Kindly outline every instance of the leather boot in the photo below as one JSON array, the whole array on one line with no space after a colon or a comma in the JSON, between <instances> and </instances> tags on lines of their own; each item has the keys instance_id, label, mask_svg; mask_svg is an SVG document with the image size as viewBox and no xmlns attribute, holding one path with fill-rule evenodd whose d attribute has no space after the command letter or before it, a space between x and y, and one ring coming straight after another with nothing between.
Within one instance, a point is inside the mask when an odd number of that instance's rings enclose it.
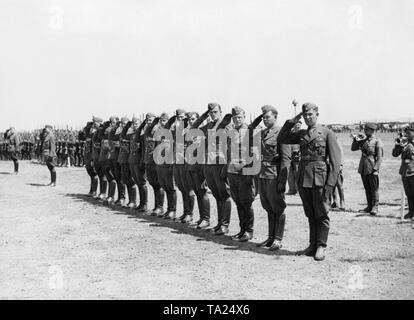
<instances>
[{"instance_id":1,"label":"leather boot","mask_svg":"<svg viewBox=\"0 0 414 320\"><path fill-rule=\"evenodd\" d=\"M148 194L148 190L146 185L142 185L144 186L138 186L140 200L139 205L137 208L138 212L146 212L147 210L147 204Z\"/></svg>"},{"instance_id":2,"label":"leather boot","mask_svg":"<svg viewBox=\"0 0 414 320\"><path fill-rule=\"evenodd\" d=\"M275 236L275 230L274 226L275 216L272 212L269 212L267 213L268 217L268 238L264 241L258 244L257 243L257 247L269 247L273 244Z\"/></svg>"},{"instance_id":3,"label":"leather boot","mask_svg":"<svg viewBox=\"0 0 414 320\"><path fill-rule=\"evenodd\" d=\"M167 198L168 206L167 211L176 211L177 197L176 191L175 190L171 192L168 192L167 194Z\"/></svg>"},{"instance_id":4,"label":"leather boot","mask_svg":"<svg viewBox=\"0 0 414 320\"><path fill-rule=\"evenodd\" d=\"M128 191L129 196L129 200L128 207L132 209L136 208L137 206L137 191L135 186L133 186L129 188L129 193Z\"/></svg>"},{"instance_id":5,"label":"leather boot","mask_svg":"<svg viewBox=\"0 0 414 320\"><path fill-rule=\"evenodd\" d=\"M313 219L308 218L309 228L309 246L301 252L299 253L307 256L314 256L316 253L316 221Z\"/></svg>"},{"instance_id":6,"label":"leather boot","mask_svg":"<svg viewBox=\"0 0 414 320\"><path fill-rule=\"evenodd\" d=\"M16 173L17 174L19 170L19 163L16 161L14 161L14 173Z\"/></svg>"}]
</instances>

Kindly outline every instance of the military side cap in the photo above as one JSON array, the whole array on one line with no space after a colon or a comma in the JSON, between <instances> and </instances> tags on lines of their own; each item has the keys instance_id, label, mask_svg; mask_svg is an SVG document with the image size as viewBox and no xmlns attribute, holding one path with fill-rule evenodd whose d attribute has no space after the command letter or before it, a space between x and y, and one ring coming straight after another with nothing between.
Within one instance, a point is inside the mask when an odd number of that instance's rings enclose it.
<instances>
[{"instance_id":1,"label":"military side cap","mask_svg":"<svg viewBox=\"0 0 414 320\"><path fill-rule=\"evenodd\" d=\"M183 113L185 116L186 112L186 111L182 109L177 109L175 115L178 116L182 115Z\"/></svg>"},{"instance_id":2,"label":"military side cap","mask_svg":"<svg viewBox=\"0 0 414 320\"><path fill-rule=\"evenodd\" d=\"M54 128L50 125L45 125L45 128L49 129L53 129Z\"/></svg>"},{"instance_id":3,"label":"military side cap","mask_svg":"<svg viewBox=\"0 0 414 320\"><path fill-rule=\"evenodd\" d=\"M198 119L199 115L197 112L187 112L186 116L189 118L193 117L195 114Z\"/></svg>"},{"instance_id":4,"label":"military side cap","mask_svg":"<svg viewBox=\"0 0 414 320\"><path fill-rule=\"evenodd\" d=\"M160 116L160 119L167 119L168 121L169 117L168 114L164 112L164 114L163 112Z\"/></svg>"},{"instance_id":5,"label":"military side cap","mask_svg":"<svg viewBox=\"0 0 414 320\"><path fill-rule=\"evenodd\" d=\"M266 105L261 108L263 114L267 113L267 112L271 111L272 113L277 115L278 113L278 112L275 107L274 107L270 105Z\"/></svg>"},{"instance_id":6,"label":"military side cap","mask_svg":"<svg viewBox=\"0 0 414 320\"><path fill-rule=\"evenodd\" d=\"M244 115L245 113L245 111L240 107L237 106L232 108L232 113L231 111L232 116L240 115Z\"/></svg>"},{"instance_id":7,"label":"military side cap","mask_svg":"<svg viewBox=\"0 0 414 320\"><path fill-rule=\"evenodd\" d=\"M132 117L132 122L138 122L139 120L139 118L135 116Z\"/></svg>"},{"instance_id":8,"label":"military side cap","mask_svg":"<svg viewBox=\"0 0 414 320\"><path fill-rule=\"evenodd\" d=\"M377 130L378 126L376 123L368 122L369 123L365 123L364 128L372 129L373 130Z\"/></svg>"},{"instance_id":9,"label":"military side cap","mask_svg":"<svg viewBox=\"0 0 414 320\"><path fill-rule=\"evenodd\" d=\"M406 128L405 126L404 131L413 131L414 133L414 123L409 124Z\"/></svg>"},{"instance_id":10,"label":"military side cap","mask_svg":"<svg viewBox=\"0 0 414 320\"><path fill-rule=\"evenodd\" d=\"M93 122L102 123L103 121L103 119L98 117L93 116Z\"/></svg>"},{"instance_id":11,"label":"military side cap","mask_svg":"<svg viewBox=\"0 0 414 320\"><path fill-rule=\"evenodd\" d=\"M315 105L315 104L308 102L309 103L304 103L302 106L302 112L307 112L311 110L319 111L318 110L318 106Z\"/></svg>"},{"instance_id":12,"label":"military side cap","mask_svg":"<svg viewBox=\"0 0 414 320\"><path fill-rule=\"evenodd\" d=\"M111 116L109 120L112 122L114 121L118 121L119 119L119 118L115 116Z\"/></svg>"},{"instance_id":13,"label":"military side cap","mask_svg":"<svg viewBox=\"0 0 414 320\"><path fill-rule=\"evenodd\" d=\"M129 122L129 118L125 116L121 118L121 122L124 123L125 123Z\"/></svg>"},{"instance_id":14,"label":"military side cap","mask_svg":"<svg viewBox=\"0 0 414 320\"><path fill-rule=\"evenodd\" d=\"M147 113L146 115L146 119L147 119L151 118L156 117L154 113Z\"/></svg>"},{"instance_id":15,"label":"military side cap","mask_svg":"<svg viewBox=\"0 0 414 320\"><path fill-rule=\"evenodd\" d=\"M209 103L208 105L208 109L211 110L215 108L215 107L219 107L221 110L221 106L217 103L211 102L213 103Z\"/></svg>"}]
</instances>

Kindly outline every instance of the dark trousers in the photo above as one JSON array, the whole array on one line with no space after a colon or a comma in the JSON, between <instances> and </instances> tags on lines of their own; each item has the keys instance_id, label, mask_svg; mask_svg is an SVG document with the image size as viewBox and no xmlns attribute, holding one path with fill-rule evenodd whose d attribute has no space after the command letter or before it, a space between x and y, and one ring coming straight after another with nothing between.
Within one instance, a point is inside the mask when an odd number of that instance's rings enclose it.
<instances>
[{"instance_id":1,"label":"dark trousers","mask_svg":"<svg viewBox=\"0 0 414 320\"><path fill-rule=\"evenodd\" d=\"M141 164L135 163L131 164L130 165L130 169L132 176L133 179L138 188L140 200L140 204L141 206L145 205L146 207L147 203L147 196L148 192L146 183L147 183L145 171L145 167Z\"/></svg>"},{"instance_id":2,"label":"dark trousers","mask_svg":"<svg viewBox=\"0 0 414 320\"><path fill-rule=\"evenodd\" d=\"M56 164L56 157L45 156L46 164L46 165L50 172L51 180L52 183L55 183L56 181L56 172L55 168Z\"/></svg>"},{"instance_id":3,"label":"dark trousers","mask_svg":"<svg viewBox=\"0 0 414 320\"><path fill-rule=\"evenodd\" d=\"M203 220L210 221L210 202L209 197L207 193L206 182L203 171L201 166L195 165L196 167L192 168L192 167L187 170L187 179L191 187L195 194L196 194L200 217L199 221L201 222Z\"/></svg>"},{"instance_id":4,"label":"dark trousers","mask_svg":"<svg viewBox=\"0 0 414 320\"><path fill-rule=\"evenodd\" d=\"M159 183L166 193L167 195L168 211L176 211L177 199L176 191L175 188L174 183L173 166L169 166L157 165L156 168Z\"/></svg>"},{"instance_id":5,"label":"dark trousers","mask_svg":"<svg viewBox=\"0 0 414 320\"><path fill-rule=\"evenodd\" d=\"M122 163L120 164L121 168L121 179L122 183L126 185L128 189L132 187L134 184L133 177L132 179L132 174L130 169L130 165L127 163Z\"/></svg>"},{"instance_id":6,"label":"dark trousers","mask_svg":"<svg viewBox=\"0 0 414 320\"><path fill-rule=\"evenodd\" d=\"M267 179L259 178L259 191L261 203L263 208L267 211L268 219L268 234L269 238L274 239L282 240L284 233L286 217L285 212L286 205L285 198L285 194L277 192L277 179Z\"/></svg>"},{"instance_id":7,"label":"dark trousers","mask_svg":"<svg viewBox=\"0 0 414 320\"><path fill-rule=\"evenodd\" d=\"M216 200L217 205L218 219L218 224L228 227L230 223L231 213L231 203L229 191L227 187L226 180L220 176L223 165L217 164L211 165L204 165L204 175L206 179L207 184L213 195Z\"/></svg>"},{"instance_id":8,"label":"dark trousers","mask_svg":"<svg viewBox=\"0 0 414 320\"><path fill-rule=\"evenodd\" d=\"M174 181L177 187L180 191L182 195L183 205L183 210L185 215L192 215L193 213L195 199L194 195L194 191L192 190L191 186L188 181L185 166L184 164L176 164L173 168Z\"/></svg>"},{"instance_id":9,"label":"dark trousers","mask_svg":"<svg viewBox=\"0 0 414 320\"><path fill-rule=\"evenodd\" d=\"M126 198L125 197L125 183L124 185L121 179L121 167L117 160L118 159L109 159L109 167L115 181L115 183L113 182L110 184L109 197L115 198L114 197L116 187L118 190L118 200Z\"/></svg>"},{"instance_id":10,"label":"dark trousers","mask_svg":"<svg viewBox=\"0 0 414 320\"><path fill-rule=\"evenodd\" d=\"M19 164L17 154L16 152L12 152L10 156L10 157L14 164L14 172L16 172L17 173L19 169Z\"/></svg>"},{"instance_id":11,"label":"dark trousers","mask_svg":"<svg viewBox=\"0 0 414 320\"><path fill-rule=\"evenodd\" d=\"M309 223L310 241L311 246L321 246L326 247L329 233L330 221L328 216L329 210L329 199L325 199L323 196L323 188L321 187L309 188L299 187L299 194L302 200L303 205L305 213Z\"/></svg>"},{"instance_id":12,"label":"dark trousers","mask_svg":"<svg viewBox=\"0 0 414 320\"><path fill-rule=\"evenodd\" d=\"M87 156L86 158L85 156L85 164L86 170L91 179L90 186L90 193L93 193L97 191L98 182L98 178L97 173L95 169L92 165L91 162L91 158Z\"/></svg>"},{"instance_id":13,"label":"dark trousers","mask_svg":"<svg viewBox=\"0 0 414 320\"><path fill-rule=\"evenodd\" d=\"M414 217L414 176L409 176L411 177L402 177L402 180L405 192L406 195L408 200L409 214L411 218Z\"/></svg>"},{"instance_id":14,"label":"dark trousers","mask_svg":"<svg viewBox=\"0 0 414 320\"><path fill-rule=\"evenodd\" d=\"M93 161L93 165L98 176L100 187L100 194L106 194L107 188L107 180L105 174L105 166L104 162L100 162L99 159L100 158L94 158Z\"/></svg>"},{"instance_id":15,"label":"dark trousers","mask_svg":"<svg viewBox=\"0 0 414 320\"><path fill-rule=\"evenodd\" d=\"M152 187L154 192L154 209L163 209L165 193L164 189L161 186L159 182L155 164L145 164L145 169L147 177L149 183Z\"/></svg>"},{"instance_id":16,"label":"dark trousers","mask_svg":"<svg viewBox=\"0 0 414 320\"><path fill-rule=\"evenodd\" d=\"M338 204L337 199L339 195L339 198L340 204L343 204L344 200L345 202L344 196L344 192L343 185L344 179L343 175L342 170L341 170L338 176L338 179L336 184L332 192L332 202Z\"/></svg>"},{"instance_id":17,"label":"dark trousers","mask_svg":"<svg viewBox=\"0 0 414 320\"><path fill-rule=\"evenodd\" d=\"M255 188L253 180L253 176L238 174L228 173L228 179L230 187L230 193L232 198L236 205L239 219L240 232L248 232L252 233L254 224L254 213L252 205L255 197Z\"/></svg>"},{"instance_id":18,"label":"dark trousers","mask_svg":"<svg viewBox=\"0 0 414 320\"><path fill-rule=\"evenodd\" d=\"M289 190L288 188L288 193L292 194L296 194L298 189L297 184L298 174L298 170L299 162L293 161L292 160L291 164L288 177L288 184Z\"/></svg>"},{"instance_id":19,"label":"dark trousers","mask_svg":"<svg viewBox=\"0 0 414 320\"><path fill-rule=\"evenodd\" d=\"M368 175L361 175L362 180L365 191L367 202L367 204L369 211L376 210L378 210L379 196L379 180L378 175L370 174Z\"/></svg>"}]
</instances>

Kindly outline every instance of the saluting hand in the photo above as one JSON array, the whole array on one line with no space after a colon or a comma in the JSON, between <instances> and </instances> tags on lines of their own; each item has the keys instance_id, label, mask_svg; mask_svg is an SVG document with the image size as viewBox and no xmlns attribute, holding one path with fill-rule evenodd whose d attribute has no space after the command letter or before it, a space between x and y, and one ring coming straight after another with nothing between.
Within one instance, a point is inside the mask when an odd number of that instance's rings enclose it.
<instances>
[{"instance_id":1,"label":"saluting hand","mask_svg":"<svg viewBox=\"0 0 414 320\"><path fill-rule=\"evenodd\" d=\"M299 121L303 114L303 112L301 112L299 113L289 121L296 123Z\"/></svg>"}]
</instances>

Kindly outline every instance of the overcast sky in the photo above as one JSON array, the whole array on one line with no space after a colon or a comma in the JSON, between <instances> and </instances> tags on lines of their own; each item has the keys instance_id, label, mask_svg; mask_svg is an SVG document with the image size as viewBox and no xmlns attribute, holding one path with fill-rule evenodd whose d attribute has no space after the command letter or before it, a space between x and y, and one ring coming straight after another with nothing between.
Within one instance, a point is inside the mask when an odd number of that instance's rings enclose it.
<instances>
[{"instance_id":1,"label":"overcast sky","mask_svg":"<svg viewBox=\"0 0 414 320\"><path fill-rule=\"evenodd\" d=\"M309 101L319 105L321 123L350 123L365 119L376 120L414 117L414 0L356 0L352 1L342 0L219 0L200 1L194 0L60 0L0 0L0 132L12 124L19 130L36 128L46 123L79 127L95 115L107 118L111 115L127 115L166 111L170 114L177 108L204 112L209 101L219 102L227 113L235 105L243 107L249 113L259 114L261 105L272 104L278 108L280 124L293 115L292 99L296 98L301 103Z\"/></svg>"}]
</instances>

